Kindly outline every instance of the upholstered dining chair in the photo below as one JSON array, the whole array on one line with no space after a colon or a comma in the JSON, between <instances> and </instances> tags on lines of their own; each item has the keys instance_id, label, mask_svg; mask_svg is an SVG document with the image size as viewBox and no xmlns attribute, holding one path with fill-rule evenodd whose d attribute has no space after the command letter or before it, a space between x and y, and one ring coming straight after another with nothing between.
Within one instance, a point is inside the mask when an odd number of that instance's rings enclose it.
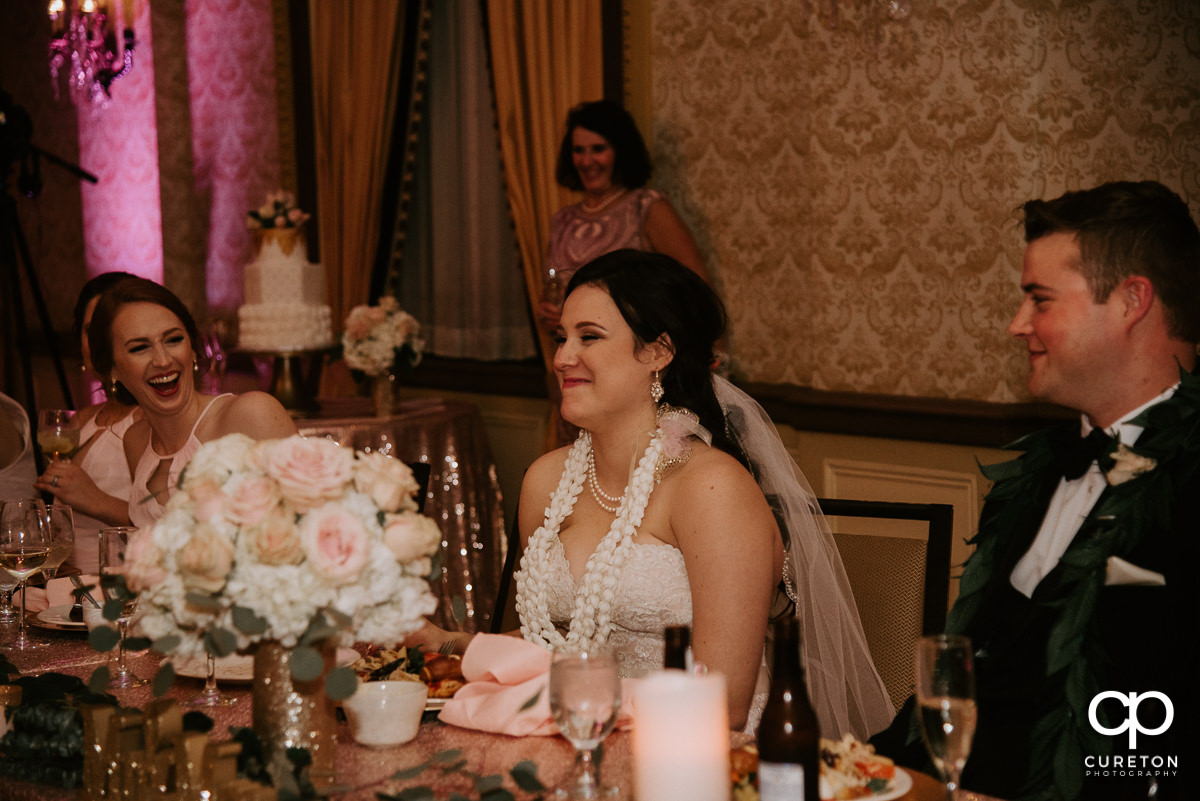
<instances>
[{"instance_id":1,"label":"upholstered dining chair","mask_svg":"<svg viewBox=\"0 0 1200 801\"><path fill-rule=\"evenodd\" d=\"M874 663L897 710L914 690L914 644L921 635L944 631L948 606L953 508L946 504L889 502L836 499L817 499L823 513L830 518L835 540L847 573ZM927 525L926 537L852 532L863 528L846 522L851 518L924 521Z\"/></svg>"}]
</instances>

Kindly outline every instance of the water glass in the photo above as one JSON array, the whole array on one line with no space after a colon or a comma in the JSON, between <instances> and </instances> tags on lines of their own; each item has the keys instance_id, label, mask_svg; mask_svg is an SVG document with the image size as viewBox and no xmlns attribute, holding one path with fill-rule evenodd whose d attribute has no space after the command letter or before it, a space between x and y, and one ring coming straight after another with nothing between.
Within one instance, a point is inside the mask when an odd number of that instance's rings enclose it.
<instances>
[{"instance_id":1,"label":"water glass","mask_svg":"<svg viewBox=\"0 0 1200 801\"><path fill-rule=\"evenodd\" d=\"M24 588L28 578L42 569L49 556L49 542L47 532L45 504L38 498L25 498L5 501L0 505L0 567L16 580L21 591L21 598L18 633L9 646L18 650L27 650L45 645L30 638L26 629Z\"/></svg>"},{"instance_id":2,"label":"water glass","mask_svg":"<svg viewBox=\"0 0 1200 801\"><path fill-rule=\"evenodd\" d=\"M957 800L961 773L969 755L976 726L975 679L971 642L964 636L937 635L922 638L918 641L916 655L916 693L921 731L926 748L946 784L948 795Z\"/></svg>"},{"instance_id":3,"label":"water glass","mask_svg":"<svg viewBox=\"0 0 1200 801\"><path fill-rule=\"evenodd\" d=\"M75 535L73 521L73 510L69 505L60 503L53 503L47 506L47 522L50 546L49 556L43 568L47 580L55 578L59 567L73 554Z\"/></svg>"},{"instance_id":4,"label":"water glass","mask_svg":"<svg viewBox=\"0 0 1200 801\"><path fill-rule=\"evenodd\" d=\"M576 747L576 765L572 776L550 796L555 799L586 800L614 797L620 790L616 787L604 787L600 781L598 764L595 760L595 751L615 726L621 706L621 687L616 654L605 644L567 645L555 650L549 674L549 703L553 718L563 736Z\"/></svg>"},{"instance_id":5,"label":"water glass","mask_svg":"<svg viewBox=\"0 0 1200 801\"><path fill-rule=\"evenodd\" d=\"M136 608L136 595L128 590L123 579L126 553L129 537L138 530L134 527L111 527L99 529L99 559L102 591L104 599L104 617L111 621L115 615L118 626L119 641L118 648L118 663L109 685L112 688L129 688L147 685L148 681L137 676L126 664L125 642L127 638L129 623Z\"/></svg>"}]
</instances>

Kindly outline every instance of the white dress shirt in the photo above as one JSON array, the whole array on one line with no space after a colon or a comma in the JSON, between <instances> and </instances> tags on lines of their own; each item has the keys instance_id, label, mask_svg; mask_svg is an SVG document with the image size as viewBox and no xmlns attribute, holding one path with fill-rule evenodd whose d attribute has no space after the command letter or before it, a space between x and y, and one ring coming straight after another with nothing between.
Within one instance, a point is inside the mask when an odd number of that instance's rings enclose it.
<instances>
[{"instance_id":1,"label":"white dress shirt","mask_svg":"<svg viewBox=\"0 0 1200 801\"><path fill-rule=\"evenodd\" d=\"M1062 478L1052 497L1035 540L1013 569L1010 578L1012 586L1027 597L1031 597L1038 584L1057 564L1106 487L1107 478L1094 460L1082 477L1072 480ZM1127 446L1132 446L1144 429L1129 422L1150 407L1171 397L1177 388L1176 384L1157 397L1125 415L1105 431ZM1081 418L1081 436L1086 437L1094 427L1085 413Z\"/></svg>"}]
</instances>

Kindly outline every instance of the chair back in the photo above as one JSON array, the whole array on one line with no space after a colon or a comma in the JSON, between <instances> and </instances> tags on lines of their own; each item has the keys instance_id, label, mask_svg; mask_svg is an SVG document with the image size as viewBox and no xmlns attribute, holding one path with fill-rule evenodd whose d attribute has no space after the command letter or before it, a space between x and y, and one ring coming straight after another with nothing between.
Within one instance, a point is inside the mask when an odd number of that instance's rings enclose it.
<instances>
[{"instance_id":1,"label":"chair back","mask_svg":"<svg viewBox=\"0 0 1200 801\"><path fill-rule=\"evenodd\" d=\"M817 499L827 517L926 521L928 535L920 537L852 533L844 520L831 526L855 599L872 658L897 711L914 689L914 643L923 634L941 633L945 626L948 600L953 507L946 504L922 504L834 499Z\"/></svg>"}]
</instances>

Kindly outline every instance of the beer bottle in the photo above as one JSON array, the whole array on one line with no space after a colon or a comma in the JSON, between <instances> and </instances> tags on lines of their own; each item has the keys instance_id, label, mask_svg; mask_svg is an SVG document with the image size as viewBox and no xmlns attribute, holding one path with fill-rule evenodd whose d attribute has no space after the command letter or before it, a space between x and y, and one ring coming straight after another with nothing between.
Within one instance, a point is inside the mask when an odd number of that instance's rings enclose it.
<instances>
[{"instance_id":1,"label":"beer bottle","mask_svg":"<svg viewBox=\"0 0 1200 801\"><path fill-rule=\"evenodd\" d=\"M673 669L688 670L691 662L690 655L690 628L686 625L667 626L664 631L665 646L664 651L664 668Z\"/></svg>"},{"instance_id":2,"label":"beer bottle","mask_svg":"<svg viewBox=\"0 0 1200 801\"><path fill-rule=\"evenodd\" d=\"M769 696L757 735L759 756L758 778L761 801L819 801L819 724L808 697L800 653L799 621L792 616L774 622L773 628L774 654Z\"/></svg>"}]
</instances>

